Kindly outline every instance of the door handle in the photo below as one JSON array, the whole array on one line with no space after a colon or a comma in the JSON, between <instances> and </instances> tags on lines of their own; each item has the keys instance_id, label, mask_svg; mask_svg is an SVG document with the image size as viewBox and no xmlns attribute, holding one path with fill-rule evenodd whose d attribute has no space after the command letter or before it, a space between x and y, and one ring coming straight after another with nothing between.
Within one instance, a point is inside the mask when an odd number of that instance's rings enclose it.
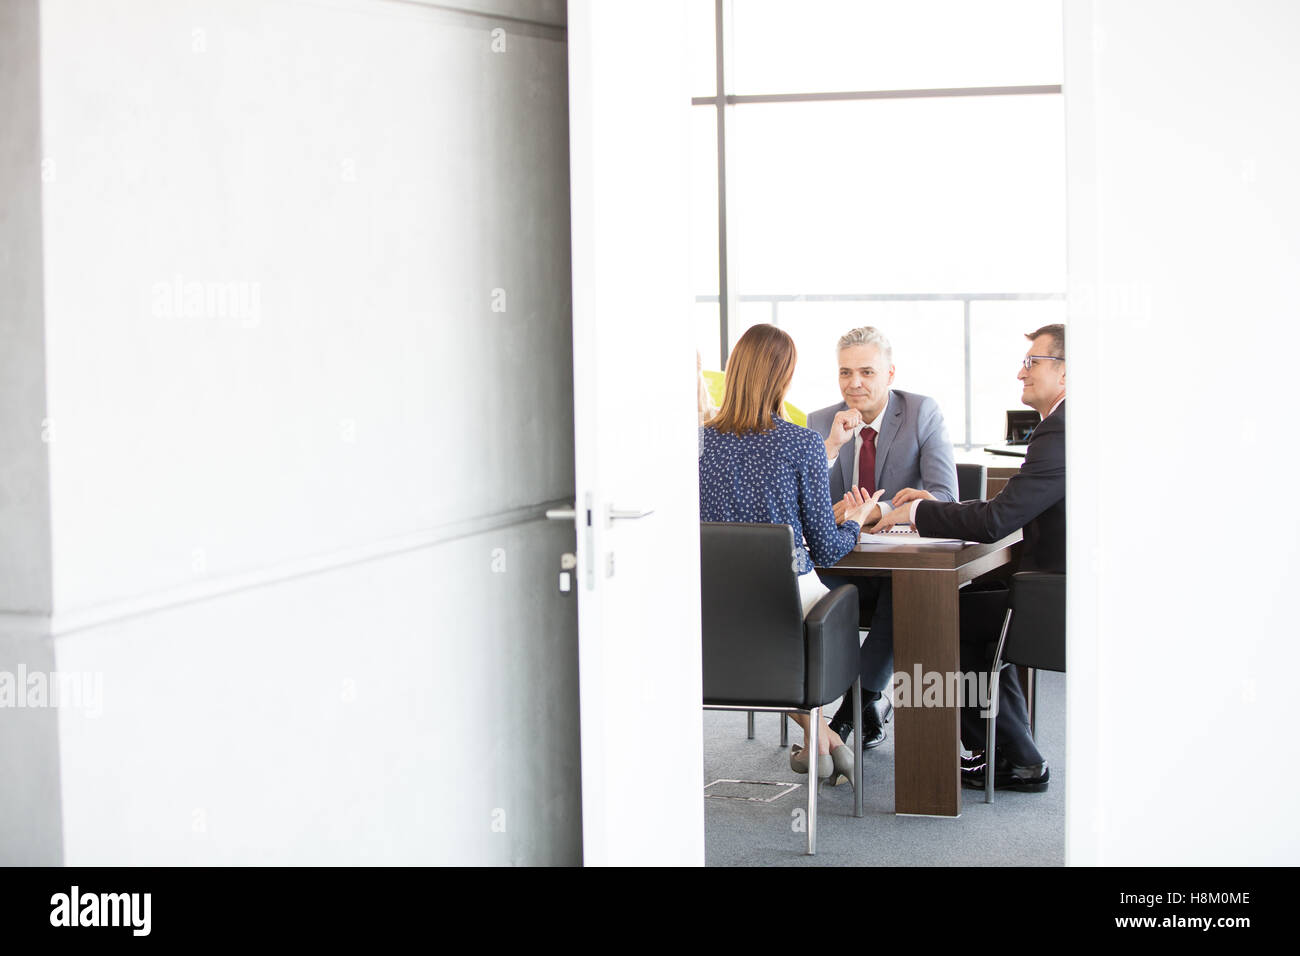
<instances>
[{"instance_id":1,"label":"door handle","mask_svg":"<svg viewBox=\"0 0 1300 956\"><path fill-rule=\"evenodd\" d=\"M653 509L638 510L618 509L606 506L606 527L612 527L614 520L634 520L646 517L654 513Z\"/></svg>"},{"instance_id":2,"label":"door handle","mask_svg":"<svg viewBox=\"0 0 1300 956\"><path fill-rule=\"evenodd\" d=\"M576 510L571 506L566 508L561 508L549 509L544 513L547 519L555 520L574 521L576 518Z\"/></svg>"}]
</instances>

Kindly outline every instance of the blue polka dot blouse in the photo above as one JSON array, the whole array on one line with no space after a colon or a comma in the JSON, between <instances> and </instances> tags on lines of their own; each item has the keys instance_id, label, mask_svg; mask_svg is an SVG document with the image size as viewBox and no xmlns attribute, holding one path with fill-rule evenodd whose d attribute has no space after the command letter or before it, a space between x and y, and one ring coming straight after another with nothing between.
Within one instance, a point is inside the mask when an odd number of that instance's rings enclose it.
<instances>
[{"instance_id":1,"label":"blue polka dot blouse","mask_svg":"<svg viewBox=\"0 0 1300 956\"><path fill-rule=\"evenodd\" d=\"M829 490L827 459L823 442L816 432L776 418L773 430L740 436L720 432L709 426L699 428L699 475L701 520L753 522L791 525L797 545L796 564L802 576L815 566L830 567L855 546L861 528L852 520L836 527Z\"/></svg>"}]
</instances>

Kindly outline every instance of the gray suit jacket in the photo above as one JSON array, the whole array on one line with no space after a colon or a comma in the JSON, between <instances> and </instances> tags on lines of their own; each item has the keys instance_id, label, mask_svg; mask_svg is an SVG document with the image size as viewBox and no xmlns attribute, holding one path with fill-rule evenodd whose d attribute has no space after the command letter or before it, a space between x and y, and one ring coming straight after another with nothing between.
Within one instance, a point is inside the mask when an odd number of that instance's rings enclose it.
<instances>
[{"instance_id":1,"label":"gray suit jacket","mask_svg":"<svg viewBox=\"0 0 1300 956\"><path fill-rule=\"evenodd\" d=\"M928 396L892 389L876 445L875 483L878 489L885 489L884 501L906 487L924 489L942 501L957 501L958 489L954 453L942 414L936 401ZM840 500L852 483L855 441L848 441L842 447L835 465L830 468L829 480L832 502ZM827 438L836 412L847 410L848 406L844 402L809 413L808 427Z\"/></svg>"}]
</instances>

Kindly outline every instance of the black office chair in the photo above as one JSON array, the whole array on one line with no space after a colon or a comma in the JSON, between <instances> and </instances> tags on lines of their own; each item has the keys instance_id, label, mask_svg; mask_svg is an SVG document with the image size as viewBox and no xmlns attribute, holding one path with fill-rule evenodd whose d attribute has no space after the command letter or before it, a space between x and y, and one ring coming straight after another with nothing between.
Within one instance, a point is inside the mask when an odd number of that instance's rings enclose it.
<instances>
[{"instance_id":1,"label":"black office chair","mask_svg":"<svg viewBox=\"0 0 1300 956\"><path fill-rule=\"evenodd\" d=\"M987 468L984 464L972 463L960 463L956 464L958 484L958 501L985 500L987 492Z\"/></svg>"},{"instance_id":2,"label":"black office chair","mask_svg":"<svg viewBox=\"0 0 1300 956\"><path fill-rule=\"evenodd\" d=\"M1009 602L990 673L989 703L998 700L1000 672L1006 666L1019 665L1031 668L1027 693L1030 712L1031 729L1036 737L1036 693L1033 674L1036 668L1064 672L1066 661L1065 574L1028 571L1012 575ZM996 722L990 706L986 724L985 803L993 803L996 771Z\"/></svg>"},{"instance_id":3,"label":"black office chair","mask_svg":"<svg viewBox=\"0 0 1300 956\"><path fill-rule=\"evenodd\" d=\"M703 706L710 710L767 711L810 714L807 854L816 854L817 765L821 708L852 689L854 697L854 817L862 817L861 691L859 671L858 596L853 585L839 587L820 599L805 618L802 613L797 577L791 566L794 534L787 524L701 523L701 570Z\"/></svg>"}]
</instances>

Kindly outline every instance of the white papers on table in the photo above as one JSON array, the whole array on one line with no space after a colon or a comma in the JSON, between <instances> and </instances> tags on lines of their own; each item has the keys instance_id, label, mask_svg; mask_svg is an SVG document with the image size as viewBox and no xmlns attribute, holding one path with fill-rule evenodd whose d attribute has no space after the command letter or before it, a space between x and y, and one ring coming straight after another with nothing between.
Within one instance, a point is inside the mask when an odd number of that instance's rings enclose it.
<instances>
[{"instance_id":1,"label":"white papers on table","mask_svg":"<svg viewBox=\"0 0 1300 956\"><path fill-rule=\"evenodd\" d=\"M856 549L863 550L902 545L930 545L954 547L960 547L964 542L960 539L924 537L912 530L900 531L892 530L878 534L861 533Z\"/></svg>"}]
</instances>

